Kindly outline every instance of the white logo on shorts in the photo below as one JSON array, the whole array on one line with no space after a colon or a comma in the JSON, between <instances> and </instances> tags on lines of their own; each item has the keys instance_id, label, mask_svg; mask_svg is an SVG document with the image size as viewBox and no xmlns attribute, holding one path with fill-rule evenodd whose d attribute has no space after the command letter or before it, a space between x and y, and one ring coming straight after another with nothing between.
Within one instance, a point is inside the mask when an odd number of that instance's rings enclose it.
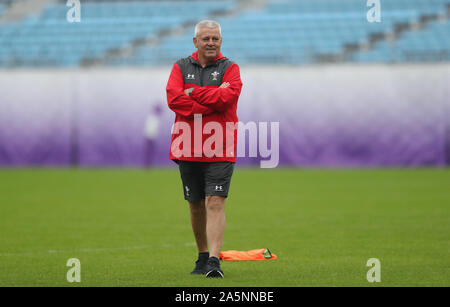
<instances>
[{"instance_id":1,"label":"white logo on shorts","mask_svg":"<svg viewBox=\"0 0 450 307\"><path fill-rule=\"evenodd\" d=\"M222 186L217 186L216 184L215 189L217 191L223 191L223 190Z\"/></svg>"},{"instance_id":2,"label":"white logo on shorts","mask_svg":"<svg viewBox=\"0 0 450 307\"><path fill-rule=\"evenodd\" d=\"M189 196L189 192L191 190L187 187L189 186L185 186L186 194L186 196Z\"/></svg>"}]
</instances>

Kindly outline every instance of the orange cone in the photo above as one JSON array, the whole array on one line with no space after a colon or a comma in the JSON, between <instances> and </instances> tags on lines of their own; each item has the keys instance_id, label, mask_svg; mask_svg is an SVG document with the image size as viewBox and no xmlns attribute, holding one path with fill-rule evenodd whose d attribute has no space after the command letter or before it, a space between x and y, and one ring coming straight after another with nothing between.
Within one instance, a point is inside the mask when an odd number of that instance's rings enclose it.
<instances>
[{"instance_id":1,"label":"orange cone","mask_svg":"<svg viewBox=\"0 0 450 307\"><path fill-rule=\"evenodd\" d=\"M238 251L234 250L224 251L220 253L220 259L224 260L225 261L252 261L269 260L273 260L278 259L276 255L271 253L269 249L263 249L257 249L246 251Z\"/></svg>"}]
</instances>

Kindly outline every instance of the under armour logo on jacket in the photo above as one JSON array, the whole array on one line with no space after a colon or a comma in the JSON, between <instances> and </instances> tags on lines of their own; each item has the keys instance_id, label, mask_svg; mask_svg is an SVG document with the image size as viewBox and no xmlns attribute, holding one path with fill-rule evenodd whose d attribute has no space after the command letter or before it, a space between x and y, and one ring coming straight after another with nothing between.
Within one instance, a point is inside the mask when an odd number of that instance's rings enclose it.
<instances>
[{"instance_id":1,"label":"under armour logo on jacket","mask_svg":"<svg viewBox=\"0 0 450 307\"><path fill-rule=\"evenodd\" d=\"M195 79L195 75L194 74L190 75L192 74L187 74L187 75L186 79L191 80Z\"/></svg>"}]
</instances>

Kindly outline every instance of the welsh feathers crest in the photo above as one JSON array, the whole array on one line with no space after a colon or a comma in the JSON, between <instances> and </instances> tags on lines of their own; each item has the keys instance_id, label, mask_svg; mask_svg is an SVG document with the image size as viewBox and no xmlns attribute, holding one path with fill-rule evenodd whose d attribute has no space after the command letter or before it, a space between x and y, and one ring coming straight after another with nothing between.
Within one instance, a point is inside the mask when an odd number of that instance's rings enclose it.
<instances>
[{"instance_id":1,"label":"welsh feathers crest","mask_svg":"<svg viewBox=\"0 0 450 307\"><path fill-rule=\"evenodd\" d=\"M217 77L220 73L216 71L215 71L212 73L211 74L213 77L212 81L213 80L218 80Z\"/></svg>"}]
</instances>

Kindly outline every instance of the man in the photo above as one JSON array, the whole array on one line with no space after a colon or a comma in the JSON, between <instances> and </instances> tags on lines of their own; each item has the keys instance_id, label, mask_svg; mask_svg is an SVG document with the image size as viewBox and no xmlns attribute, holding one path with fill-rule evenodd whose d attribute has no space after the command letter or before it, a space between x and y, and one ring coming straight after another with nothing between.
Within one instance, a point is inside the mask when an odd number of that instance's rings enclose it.
<instances>
[{"instance_id":1,"label":"man","mask_svg":"<svg viewBox=\"0 0 450 307\"><path fill-rule=\"evenodd\" d=\"M191 56L178 60L173 66L166 89L169 108L176 113L170 154L170 158L178 164L183 186L184 196L189 203L191 224L199 253L195 268L190 274L204 274L208 277L216 277L223 278L224 274L220 267L219 259L225 227L225 204L234 167L237 139L237 104L242 86L238 65L223 56L220 51L222 40L220 25L214 21L206 20L198 23L195 28L194 45L197 49ZM212 131L224 133L221 142L216 142L214 150L203 151L211 144L209 138ZM195 137L201 128L201 140ZM230 124L236 129L228 129ZM187 134L188 130L194 133Z\"/></svg>"},{"instance_id":2,"label":"man","mask_svg":"<svg viewBox=\"0 0 450 307\"><path fill-rule=\"evenodd\" d=\"M147 118L145 123L144 134L146 138L144 154L145 154L144 163L145 167L150 167L153 162L154 157L157 138L159 134L160 127L160 123L162 112L162 108L158 101L156 102Z\"/></svg>"}]
</instances>

